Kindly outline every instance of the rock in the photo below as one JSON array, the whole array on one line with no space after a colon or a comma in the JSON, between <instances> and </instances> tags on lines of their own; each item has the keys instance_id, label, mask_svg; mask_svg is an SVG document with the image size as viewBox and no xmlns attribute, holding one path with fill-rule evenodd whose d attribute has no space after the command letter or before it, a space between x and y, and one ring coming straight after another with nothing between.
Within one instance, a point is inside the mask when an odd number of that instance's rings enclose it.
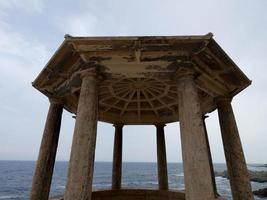
<instances>
[{"instance_id":1,"label":"rock","mask_svg":"<svg viewBox=\"0 0 267 200\"><path fill-rule=\"evenodd\" d=\"M260 165L260 167L267 167L267 164L262 164L264 165Z\"/></svg>"},{"instance_id":2,"label":"rock","mask_svg":"<svg viewBox=\"0 0 267 200\"><path fill-rule=\"evenodd\" d=\"M219 172L215 171L215 176L224 177L222 178L227 178L228 180L228 174L226 170L225 171Z\"/></svg>"},{"instance_id":3,"label":"rock","mask_svg":"<svg viewBox=\"0 0 267 200\"><path fill-rule=\"evenodd\" d=\"M256 182L261 182L259 183L266 182L267 182L267 172L265 171L249 171L250 176L250 180Z\"/></svg>"},{"instance_id":4,"label":"rock","mask_svg":"<svg viewBox=\"0 0 267 200\"><path fill-rule=\"evenodd\" d=\"M249 169L250 181L258 182L260 183L267 182L267 171L250 171ZM215 172L215 176L220 176L228 179L228 175L227 171L222 171L224 172Z\"/></svg>"},{"instance_id":5,"label":"rock","mask_svg":"<svg viewBox=\"0 0 267 200\"><path fill-rule=\"evenodd\" d=\"M267 188L262 188L264 189L258 189L260 190L253 191L253 194L258 196L259 197L267 197Z\"/></svg>"}]
</instances>

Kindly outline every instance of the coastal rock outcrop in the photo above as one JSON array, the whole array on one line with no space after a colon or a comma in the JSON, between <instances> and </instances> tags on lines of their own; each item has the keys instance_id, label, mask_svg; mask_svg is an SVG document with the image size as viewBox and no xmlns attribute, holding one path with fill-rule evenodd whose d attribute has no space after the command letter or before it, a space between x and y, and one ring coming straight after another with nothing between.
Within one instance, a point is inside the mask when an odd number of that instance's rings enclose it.
<instances>
[{"instance_id":1,"label":"coastal rock outcrop","mask_svg":"<svg viewBox=\"0 0 267 200\"><path fill-rule=\"evenodd\" d=\"M253 194L258 196L259 197L263 197L261 198L266 197L267 197L267 188L262 188L264 189L258 189L260 190L253 191Z\"/></svg>"},{"instance_id":2,"label":"coastal rock outcrop","mask_svg":"<svg viewBox=\"0 0 267 200\"><path fill-rule=\"evenodd\" d=\"M249 170L250 180L251 181L258 182L260 183L267 182L267 171L253 171ZM222 171L224 172L215 172L215 176L220 176L228 179L228 175L227 171Z\"/></svg>"},{"instance_id":3,"label":"coastal rock outcrop","mask_svg":"<svg viewBox=\"0 0 267 200\"><path fill-rule=\"evenodd\" d=\"M267 167L267 164L261 164L263 165L258 165L258 167Z\"/></svg>"}]
</instances>

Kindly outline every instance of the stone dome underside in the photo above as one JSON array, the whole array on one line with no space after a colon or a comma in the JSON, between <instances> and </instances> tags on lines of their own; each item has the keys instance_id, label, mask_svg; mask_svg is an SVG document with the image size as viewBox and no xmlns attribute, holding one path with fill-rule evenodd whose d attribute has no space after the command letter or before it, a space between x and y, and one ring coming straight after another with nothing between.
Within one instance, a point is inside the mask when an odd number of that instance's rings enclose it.
<instances>
[{"instance_id":1,"label":"stone dome underside","mask_svg":"<svg viewBox=\"0 0 267 200\"><path fill-rule=\"evenodd\" d=\"M130 123L140 123L145 121L149 123L160 121L160 118L171 116L176 116L177 119L178 107L178 102L177 87L169 81L165 81L152 78L124 78L114 81L116 82L108 81L104 82L101 86L99 96L99 105L102 115L109 115L113 118Z\"/></svg>"}]
</instances>

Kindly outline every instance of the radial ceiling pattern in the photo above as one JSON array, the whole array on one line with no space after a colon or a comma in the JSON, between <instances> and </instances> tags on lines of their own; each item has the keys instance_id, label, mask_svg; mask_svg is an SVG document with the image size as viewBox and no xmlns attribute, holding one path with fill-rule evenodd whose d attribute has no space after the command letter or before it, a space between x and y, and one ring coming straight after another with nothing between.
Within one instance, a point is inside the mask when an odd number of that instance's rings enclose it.
<instances>
[{"instance_id":1,"label":"radial ceiling pattern","mask_svg":"<svg viewBox=\"0 0 267 200\"><path fill-rule=\"evenodd\" d=\"M112 82L114 81L107 81L102 84L100 90L100 100L99 98L100 109L103 115L110 114L114 117L115 115L118 121L127 121L128 123L132 123L132 121L158 121L161 117L170 115L171 116L178 114L177 90L176 86L167 81L158 80L154 78L123 78Z\"/></svg>"}]
</instances>

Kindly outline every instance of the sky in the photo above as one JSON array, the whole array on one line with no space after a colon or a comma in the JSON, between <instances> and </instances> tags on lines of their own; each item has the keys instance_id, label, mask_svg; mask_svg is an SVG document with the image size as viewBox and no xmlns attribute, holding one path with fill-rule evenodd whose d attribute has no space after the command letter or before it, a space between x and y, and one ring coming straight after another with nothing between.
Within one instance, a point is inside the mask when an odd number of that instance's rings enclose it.
<instances>
[{"instance_id":1,"label":"sky","mask_svg":"<svg viewBox=\"0 0 267 200\"><path fill-rule=\"evenodd\" d=\"M266 77L267 69L267 0L261 0L204 0L200 1L186 0L134 0L78 0L74 1L66 0L0 0L0 145L0 160L37 160L38 153L49 103L47 98L31 86L32 82L64 39L64 34L70 34L74 36L95 36L176 35L202 35L212 31L215 39L227 53L252 81L252 85L234 98L232 103L241 138L246 159L248 163L267 163L267 81ZM142 162L156 162L156 131L154 126L125 126L123 130L123 161ZM110 124L99 122L98 127L96 150L96 161L112 161L114 127ZM225 162L224 154L217 113L215 110L206 121L209 137L213 161L217 163ZM75 121L70 113L64 111L57 156L57 160L69 161L71 144ZM182 156L180 138L179 123L172 123L165 127L167 158L168 162L182 162Z\"/></svg>"}]
</instances>

